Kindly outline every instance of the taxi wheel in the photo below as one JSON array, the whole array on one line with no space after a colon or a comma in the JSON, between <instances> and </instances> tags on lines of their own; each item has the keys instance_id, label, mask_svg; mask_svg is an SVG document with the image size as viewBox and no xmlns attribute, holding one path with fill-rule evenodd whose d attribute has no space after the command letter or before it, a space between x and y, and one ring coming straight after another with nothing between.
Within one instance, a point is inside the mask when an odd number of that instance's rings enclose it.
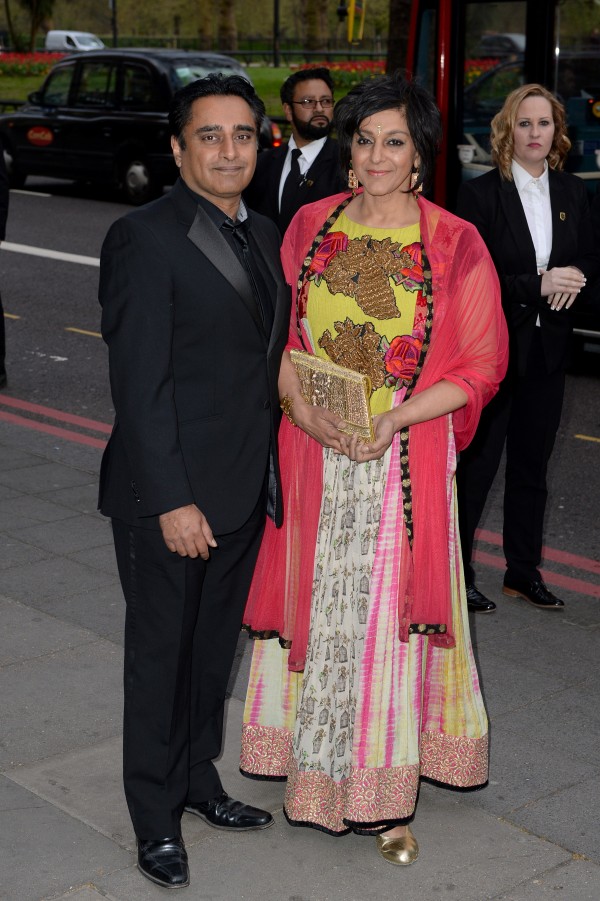
<instances>
[{"instance_id":1,"label":"taxi wheel","mask_svg":"<svg viewBox=\"0 0 600 901\"><path fill-rule=\"evenodd\" d=\"M154 198L157 193L157 186L146 161L141 157L135 157L127 161L123 166L121 171L120 186L125 197L132 205L141 205Z\"/></svg>"}]
</instances>

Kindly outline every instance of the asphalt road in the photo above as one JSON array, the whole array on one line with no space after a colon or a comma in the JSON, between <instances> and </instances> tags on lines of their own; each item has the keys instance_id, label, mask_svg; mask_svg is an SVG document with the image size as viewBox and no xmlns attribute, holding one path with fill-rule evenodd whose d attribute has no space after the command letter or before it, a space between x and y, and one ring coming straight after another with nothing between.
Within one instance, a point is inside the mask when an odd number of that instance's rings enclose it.
<instances>
[{"instance_id":1,"label":"asphalt road","mask_svg":"<svg viewBox=\"0 0 600 901\"><path fill-rule=\"evenodd\" d=\"M25 192L12 192L6 243L0 254L0 281L6 316L7 345L8 397L108 424L112 423L113 413L108 381L106 349L99 335L100 313L97 296L99 270L97 264L104 235L112 222L131 209L97 189L76 187L70 184L31 179ZM563 418L551 466L550 495L546 533L546 543L560 553L576 554L597 561L600 557L600 353L587 350L569 375ZM501 529L501 478L497 478L482 525L496 535ZM575 577L584 578L575 561L570 565L559 561L558 566ZM48 250L77 257L57 258L47 255ZM30 414L43 421L45 412L37 410ZM31 255L31 248L40 249L43 255Z\"/></svg>"}]
</instances>

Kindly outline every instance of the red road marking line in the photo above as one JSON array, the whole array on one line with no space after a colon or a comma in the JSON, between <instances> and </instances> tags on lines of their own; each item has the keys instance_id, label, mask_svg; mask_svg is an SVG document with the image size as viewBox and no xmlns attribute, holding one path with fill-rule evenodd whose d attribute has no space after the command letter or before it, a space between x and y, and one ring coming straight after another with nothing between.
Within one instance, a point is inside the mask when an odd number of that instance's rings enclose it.
<instances>
[{"instance_id":1,"label":"red road marking line","mask_svg":"<svg viewBox=\"0 0 600 901\"><path fill-rule=\"evenodd\" d=\"M600 585L595 585L589 582L560 574L544 569L540 569L545 582L550 585L557 586L582 594L600 598ZM473 551L473 558L475 562L479 562L497 569L505 570L505 563L504 559L484 551L478 550Z\"/></svg>"},{"instance_id":2,"label":"red road marking line","mask_svg":"<svg viewBox=\"0 0 600 901\"><path fill-rule=\"evenodd\" d=\"M25 418L11 413L0 410L0 420L4 421L42 432L74 442L102 449L107 445L104 440L69 431L65 429Z\"/></svg>"},{"instance_id":3,"label":"red road marking line","mask_svg":"<svg viewBox=\"0 0 600 901\"><path fill-rule=\"evenodd\" d=\"M600 576L600 561L588 558L556 549L544 546L542 550L543 559L550 560L575 567ZM498 533L479 528L476 532L475 537L492 544L502 546L502 536Z\"/></svg>"},{"instance_id":4,"label":"red road marking line","mask_svg":"<svg viewBox=\"0 0 600 901\"><path fill-rule=\"evenodd\" d=\"M76 425L95 431L107 434L111 434L112 428L110 425L51 408L18 399L2 394L0 397L0 404L50 418L55 419L59 421Z\"/></svg>"}]
</instances>

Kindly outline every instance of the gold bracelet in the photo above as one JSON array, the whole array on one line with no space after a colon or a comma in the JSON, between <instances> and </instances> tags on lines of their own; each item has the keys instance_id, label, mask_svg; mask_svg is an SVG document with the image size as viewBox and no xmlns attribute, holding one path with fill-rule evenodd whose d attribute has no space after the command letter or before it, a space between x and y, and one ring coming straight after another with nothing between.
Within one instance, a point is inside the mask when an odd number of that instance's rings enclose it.
<instances>
[{"instance_id":1,"label":"gold bracelet","mask_svg":"<svg viewBox=\"0 0 600 901\"><path fill-rule=\"evenodd\" d=\"M293 403L293 399L287 395L284 395L280 400L280 407L282 411L292 425L293 426L297 426L292 416Z\"/></svg>"}]
</instances>

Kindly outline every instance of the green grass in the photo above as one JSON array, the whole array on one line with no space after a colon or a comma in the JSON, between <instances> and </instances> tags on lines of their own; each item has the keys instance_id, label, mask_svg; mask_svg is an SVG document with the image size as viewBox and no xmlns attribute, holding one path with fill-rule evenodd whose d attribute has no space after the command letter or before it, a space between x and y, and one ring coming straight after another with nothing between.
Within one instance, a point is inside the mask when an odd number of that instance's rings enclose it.
<instances>
[{"instance_id":1,"label":"green grass","mask_svg":"<svg viewBox=\"0 0 600 901\"><path fill-rule=\"evenodd\" d=\"M284 80L291 74L292 70L288 68L282 67L276 69L271 67L258 67L250 66L247 70L258 94L266 105L267 116L282 116L283 114L279 93L280 87Z\"/></svg>"},{"instance_id":2,"label":"green grass","mask_svg":"<svg viewBox=\"0 0 600 901\"><path fill-rule=\"evenodd\" d=\"M23 101L27 100L28 94L40 88L44 80L44 76L6 76L2 75L0 78L0 103L4 100L14 100Z\"/></svg>"}]
</instances>

